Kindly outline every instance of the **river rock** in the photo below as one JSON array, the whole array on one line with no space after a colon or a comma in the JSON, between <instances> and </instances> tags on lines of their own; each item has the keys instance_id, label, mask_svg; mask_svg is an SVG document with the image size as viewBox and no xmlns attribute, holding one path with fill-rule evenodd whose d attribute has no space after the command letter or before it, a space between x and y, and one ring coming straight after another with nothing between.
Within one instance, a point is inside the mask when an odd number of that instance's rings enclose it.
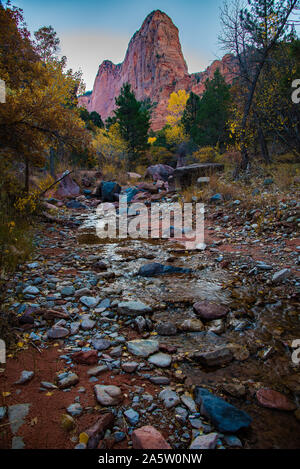
<instances>
[{"instance_id":1,"label":"river rock","mask_svg":"<svg viewBox=\"0 0 300 469\"><path fill-rule=\"evenodd\" d=\"M289 277L291 273L292 272L288 269L283 269L280 271L275 273L272 278L272 282L275 283L279 283L283 281Z\"/></svg>"},{"instance_id":2,"label":"river rock","mask_svg":"<svg viewBox=\"0 0 300 469\"><path fill-rule=\"evenodd\" d=\"M25 423L25 419L29 411L31 404L25 403L27 404L20 404L12 405L8 407L8 417L12 433L17 433L17 432L21 426Z\"/></svg>"},{"instance_id":3,"label":"river rock","mask_svg":"<svg viewBox=\"0 0 300 469\"><path fill-rule=\"evenodd\" d=\"M218 439L218 433L208 433L210 434L198 436L196 439L195 438L192 442L189 449L200 450L205 449L203 450L215 449Z\"/></svg>"},{"instance_id":4,"label":"river rock","mask_svg":"<svg viewBox=\"0 0 300 469\"><path fill-rule=\"evenodd\" d=\"M149 314L152 312L152 308L149 306L138 300L139 301L127 301L119 302L118 305L118 311L122 314L136 316L138 316L142 314Z\"/></svg>"},{"instance_id":5,"label":"river rock","mask_svg":"<svg viewBox=\"0 0 300 469\"><path fill-rule=\"evenodd\" d=\"M98 363L98 354L96 350L93 350L89 351L82 351L76 352L72 354L72 360L76 363L86 365L93 365L97 363Z\"/></svg>"},{"instance_id":6,"label":"river rock","mask_svg":"<svg viewBox=\"0 0 300 469\"><path fill-rule=\"evenodd\" d=\"M27 371L25 370L21 372L21 375L19 380L14 383L16 384L24 384L30 381L34 376L34 372L32 371Z\"/></svg>"},{"instance_id":7,"label":"river rock","mask_svg":"<svg viewBox=\"0 0 300 469\"><path fill-rule=\"evenodd\" d=\"M116 386L112 385L95 385L94 389L97 401L102 405L105 406L111 406L120 404L122 400L122 392L120 388Z\"/></svg>"},{"instance_id":8,"label":"river rock","mask_svg":"<svg viewBox=\"0 0 300 469\"><path fill-rule=\"evenodd\" d=\"M132 436L133 449L171 449L171 447L164 438L159 431L152 426L145 426L140 428L133 431Z\"/></svg>"},{"instance_id":9,"label":"river rock","mask_svg":"<svg viewBox=\"0 0 300 469\"><path fill-rule=\"evenodd\" d=\"M176 325L170 322L166 322L164 323L159 323L156 327L155 329L158 334L164 336L172 336L177 334L177 330Z\"/></svg>"},{"instance_id":10,"label":"river rock","mask_svg":"<svg viewBox=\"0 0 300 469\"><path fill-rule=\"evenodd\" d=\"M211 420L211 421L219 431L229 433L235 433L243 428L247 428L251 423L252 419L247 413L230 404L223 399L211 393L205 388L196 387L195 392L195 401L200 407L201 414Z\"/></svg>"},{"instance_id":11,"label":"river rock","mask_svg":"<svg viewBox=\"0 0 300 469\"><path fill-rule=\"evenodd\" d=\"M123 371L125 371L127 373L131 373L135 372L137 368L140 365L136 362L132 361L133 362L128 362L122 363L121 367Z\"/></svg>"},{"instance_id":12,"label":"river rock","mask_svg":"<svg viewBox=\"0 0 300 469\"><path fill-rule=\"evenodd\" d=\"M257 401L263 406L269 408L287 411L292 411L298 407L284 395L276 391L269 389L259 389L256 393Z\"/></svg>"},{"instance_id":13,"label":"river rock","mask_svg":"<svg viewBox=\"0 0 300 469\"><path fill-rule=\"evenodd\" d=\"M183 394L182 396L181 394L181 402L188 408L191 413L197 413L197 407L194 400L191 396L187 394Z\"/></svg>"},{"instance_id":14,"label":"river rock","mask_svg":"<svg viewBox=\"0 0 300 469\"><path fill-rule=\"evenodd\" d=\"M159 344L157 341L149 339L150 340L141 340L138 339L127 342L127 346L128 352L132 353L134 355L146 358L159 350Z\"/></svg>"},{"instance_id":15,"label":"river rock","mask_svg":"<svg viewBox=\"0 0 300 469\"><path fill-rule=\"evenodd\" d=\"M229 309L225 306L207 301L202 301L194 304L193 307L197 315L204 319L209 320L217 319L226 316L229 311Z\"/></svg>"},{"instance_id":16,"label":"river rock","mask_svg":"<svg viewBox=\"0 0 300 469\"><path fill-rule=\"evenodd\" d=\"M112 343L110 340L98 338L94 338L96 339L93 339L92 344L95 349L99 351L102 351L108 349L110 346L111 348Z\"/></svg>"},{"instance_id":17,"label":"river rock","mask_svg":"<svg viewBox=\"0 0 300 469\"><path fill-rule=\"evenodd\" d=\"M206 328L200 319L193 318L185 320L180 326L180 329L187 332L200 332L204 330Z\"/></svg>"},{"instance_id":18,"label":"river rock","mask_svg":"<svg viewBox=\"0 0 300 469\"><path fill-rule=\"evenodd\" d=\"M131 408L124 412L124 414L128 422L133 426L137 425L137 424L139 420L139 413L133 409Z\"/></svg>"},{"instance_id":19,"label":"river rock","mask_svg":"<svg viewBox=\"0 0 300 469\"><path fill-rule=\"evenodd\" d=\"M226 347L219 347L213 351L203 352L196 352L193 354L193 358L202 365L208 367L218 367L229 364L233 359L233 355L230 349Z\"/></svg>"},{"instance_id":20,"label":"river rock","mask_svg":"<svg viewBox=\"0 0 300 469\"><path fill-rule=\"evenodd\" d=\"M99 298L96 298L88 296L84 296L80 297L80 302L85 305L85 306L89 308L93 308L96 307L100 300Z\"/></svg>"},{"instance_id":21,"label":"river rock","mask_svg":"<svg viewBox=\"0 0 300 469\"><path fill-rule=\"evenodd\" d=\"M73 417L78 416L82 414L83 410L82 406L78 403L73 403L67 408L67 412Z\"/></svg>"},{"instance_id":22,"label":"river rock","mask_svg":"<svg viewBox=\"0 0 300 469\"><path fill-rule=\"evenodd\" d=\"M167 409L171 408L179 404L180 403L180 399L177 393L174 391L168 388L166 388L160 392L158 397L162 400L164 404Z\"/></svg>"},{"instance_id":23,"label":"river rock","mask_svg":"<svg viewBox=\"0 0 300 469\"><path fill-rule=\"evenodd\" d=\"M63 327L57 326L55 326L48 330L47 335L48 339L58 339L66 337L69 333L69 330Z\"/></svg>"},{"instance_id":24,"label":"river rock","mask_svg":"<svg viewBox=\"0 0 300 469\"><path fill-rule=\"evenodd\" d=\"M172 361L172 357L170 355L160 352L153 355L149 358L148 357L148 362L155 365L155 366L165 368L169 367Z\"/></svg>"},{"instance_id":25,"label":"river rock","mask_svg":"<svg viewBox=\"0 0 300 469\"><path fill-rule=\"evenodd\" d=\"M63 377L64 378L59 379L58 383L58 387L61 389L65 389L75 385L79 382L79 377L74 373L68 373L67 376Z\"/></svg>"},{"instance_id":26,"label":"river rock","mask_svg":"<svg viewBox=\"0 0 300 469\"><path fill-rule=\"evenodd\" d=\"M151 277L159 275L182 273L182 274L186 273L190 273L193 271L190 269L172 266L167 266L157 263L151 263L141 267L138 272L138 275L145 277Z\"/></svg>"}]
</instances>

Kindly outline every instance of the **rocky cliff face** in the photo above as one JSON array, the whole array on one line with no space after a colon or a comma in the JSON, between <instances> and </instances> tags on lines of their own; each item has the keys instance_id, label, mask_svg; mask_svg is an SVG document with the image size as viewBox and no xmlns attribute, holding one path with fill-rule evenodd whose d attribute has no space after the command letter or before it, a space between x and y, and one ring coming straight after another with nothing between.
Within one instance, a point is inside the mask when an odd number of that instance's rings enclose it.
<instances>
[{"instance_id":1,"label":"rocky cliff face","mask_svg":"<svg viewBox=\"0 0 300 469\"><path fill-rule=\"evenodd\" d=\"M90 111L97 111L101 116L103 120L112 115L115 105L115 98L119 95L122 85L126 82L130 83L138 100L149 98L157 104L152 116L152 129L157 130L164 126L167 112L167 105L170 94L174 91L182 89L200 94L204 92L204 85L207 78L212 78L215 70L219 68L229 82L233 79L230 67L233 58L227 55L220 61L216 61L204 72L197 74L189 75L186 63L183 56L179 39L178 29L167 15L157 9L146 18L140 30L135 33L131 40L123 63L116 65L106 59L100 66L94 84L92 94L79 98L79 105L86 107Z\"/></svg>"}]
</instances>

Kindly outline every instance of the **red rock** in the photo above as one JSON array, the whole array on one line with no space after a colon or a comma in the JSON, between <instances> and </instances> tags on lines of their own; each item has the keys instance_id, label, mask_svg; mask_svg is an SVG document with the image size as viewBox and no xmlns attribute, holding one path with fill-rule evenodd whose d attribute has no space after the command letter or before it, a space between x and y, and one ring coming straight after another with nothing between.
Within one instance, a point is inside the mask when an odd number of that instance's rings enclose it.
<instances>
[{"instance_id":1,"label":"red rock","mask_svg":"<svg viewBox=\"0 0 300 469\"><path fill-rule=\"evenodd\" d=\"M85 429L85 433L89 436L88 444L87 445L88 449L94 449L98 447L99 442L103 437L105 432L107 428L112 428L114 423L114 415L111 413L106 413L99 418L93 426L86 430Z\"/></svg>"},{"instance_id":2,"label":"red rock","mask_svg":"<svg viewBox=\"0 0 300 469\"><path fill-rule=\"evenodd\" d=\"M256 392L256 396L258 401L262 406L274 409L289 411L293 411L297 408L295 404L291 401L284 395L276 391L269 389L261 389Z\"/></svg>"},{"instance_id":3,"label":"red rock","mask_svg":"<svg viewBox=\"0 0 300 469\"><path fill-rule=\"evenodd\" d=\"M225 306L214 303L211 303L207 301L202 301L194 304L193 307L197 315L204 319L211 320L220 318L226 315L229 311L229 309Z\"/></svg>"},{"instance_id":4,"label":"red rock","mask_svg":"<svg viewBox=\"0 0 300 469\"><path fill-rule=\"evenodd\" d=\"M69 197L78 196L80 193L80 188L72 178L71 175L68 175L58 183L56 191L54 195L54 197ZM61 174L58 178L62 176Z\"/></svg>"},{"instance_id":5,"label":"red rock","mask_svg":"<svg viewBox=\"0 0 300 469\"><path fill-rule=\"evenodd\" d=\"M87 365L93 365L97 363L98 363L98 352L95 350L91 350L93 351L89 351L83 352L84 351L75 352L72 356L72 360L76 363Z\"/></svg>"},{"instance_id":6,"label":"red rock","mask_svg":"<svg viewBox=\"0 0 300 469\"><path fill-rule=\"evenodd\" d=\"M152 426L145 426L140 428L133 431L132 436L133 449L171 449L171 447L164 438L159 431Z\"/></svg>"},{"instance_id":7,"label":"red rock","mask_svg":"<svg viewBox=\"0 0 300 469\"><path fill-rule=\"evenodd\" d=\"M170 94L181 89L194 92L201 95L204 91L206 79L212 79L217 67L228 82L232 83L236 67L233 56L227 54L221 61L217 60L202 73L189 75L187 65L183 56L179 39L178 29L167 15L158 9L148 15L139 31L135 33L131 40L123 63L116 65L107 59L100 66L95 81L93 91L79 98L79 106L85 107L89 112L96 111L100 114L103 120L112 115L115 105L115 99L120 93L121 87L125 82L129 82L138 100L150 98L152 102L158 103L152 114L152 128L156 130L161 129L166 124L167 107Z\"/></svg>"}]
</instances>

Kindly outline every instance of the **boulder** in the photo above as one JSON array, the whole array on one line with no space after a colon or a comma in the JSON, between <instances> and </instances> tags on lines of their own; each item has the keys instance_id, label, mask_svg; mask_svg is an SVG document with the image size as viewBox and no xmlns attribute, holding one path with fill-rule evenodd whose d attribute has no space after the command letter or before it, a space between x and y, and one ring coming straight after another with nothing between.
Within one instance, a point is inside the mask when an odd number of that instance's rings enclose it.
<instances>
[{"instance_id":1,"label":"boulder","mask_svg":"<svg viewBox=\"0 0 300 469\"><path fill-rule=\"evenodd\" d=\"M119 200L119 195L121 191L121 186L115 182L110 181L106 182L107 181L102 181L100 185L98 187L96 191L96 197L102 200L102 202L114 202Z\"/></svg>"},{"instance_id":2,"label":"boulder","mask_svg":"<svg viewBox=\"0 0 300 469\"><path fill-rule=\"evenodd\" d=\"M168 181L169 176L172 176L174 173L174 169L171 167L167 165L161 164L159 164L148 167L145 176L146 179L148 177L153 179L155 181L160 180L164 181Z\"/></svg>"},{"instance_id":3,"label":"boulder","mask_svg":"<svg viewBox=\"0 0 300 469\"><path fill-rule=\"evenodd\" d=\"M219 431L227 433L235 433L241 429L249 427L252 420L250 416L245 412L228 403L223 399L213 394L204 388L196 387L195 392L195 401L200 407L200 411L202 415L210 419L213 424L217 429Z\"/></svg>"},{"instance_id":4,"label":"boulder","mask_svg":"<svg viewBox=\"0 0 300 469\"><path fill-rule=\"evenodd\" d=\"M59 197L63 198L68 197L75 197L79 195L80 193L80 188L77 184L72 178L70 174L67 175L67 176L58 183L56 187L56 191L54 197ZM63 174L62 174L57 177L59 178L63 176Z\"/></svg>"}]
</instances>

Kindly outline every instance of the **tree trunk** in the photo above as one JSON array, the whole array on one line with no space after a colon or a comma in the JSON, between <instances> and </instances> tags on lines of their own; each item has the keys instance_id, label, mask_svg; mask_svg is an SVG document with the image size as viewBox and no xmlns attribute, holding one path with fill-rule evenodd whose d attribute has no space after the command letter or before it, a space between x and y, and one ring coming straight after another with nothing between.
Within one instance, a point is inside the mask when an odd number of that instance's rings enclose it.
<instances>
[{"instance_id":1,"label":"tree trunk","mask_svg":"<svg viewBox=\"0 0 300 469\"><path fill-rule=\"evenodd\" d=\"M49 163L50 169L50 173L54 180L55 178L56 180L55 171L55 153L53 148L51 146L50 151L50 159Z\"/></svg>"},{"instance_id":2,"label":"tree trunk","mask_svg":"<svg viewBox=\"0 0 300 469\"><path fill-rule=\"evenodd\" d=\"M25 184L24 189L27 194L29 193L29 161L27 157L25 160Z\"/></svg>"}]
</instances>

